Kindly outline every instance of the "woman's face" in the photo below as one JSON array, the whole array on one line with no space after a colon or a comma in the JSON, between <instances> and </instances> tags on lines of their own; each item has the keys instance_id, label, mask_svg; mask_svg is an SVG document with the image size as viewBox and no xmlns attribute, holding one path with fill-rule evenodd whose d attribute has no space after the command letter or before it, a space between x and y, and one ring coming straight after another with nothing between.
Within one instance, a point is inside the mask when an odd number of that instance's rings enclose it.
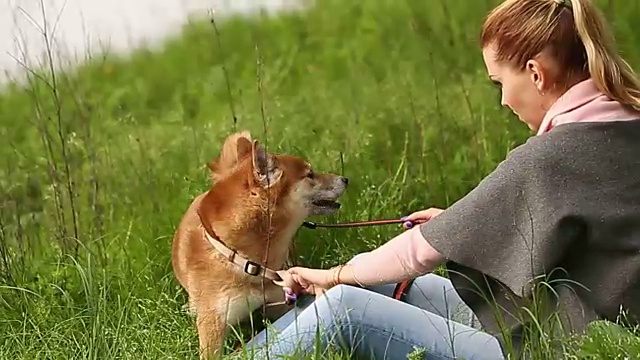
<instances>
[{"instance_id":1,"label":"woman's face","mask_svg":"<svg viewBox=\"0 0 640 360\"><path fill-rule=\"evenodd\" d=\"M557 98L550 94L545 94L545 89L549 81L545 69L542 65L542 59L528 61L524 70L519 71L506 64L497 62L495 58L495 51L492 45L483 49L483 56L484 60L490 80L501 88L501 105L507 107L518 116L520 120L527 124L530 129L537 131L549 107Z\"/></svg>"}]
</instances>

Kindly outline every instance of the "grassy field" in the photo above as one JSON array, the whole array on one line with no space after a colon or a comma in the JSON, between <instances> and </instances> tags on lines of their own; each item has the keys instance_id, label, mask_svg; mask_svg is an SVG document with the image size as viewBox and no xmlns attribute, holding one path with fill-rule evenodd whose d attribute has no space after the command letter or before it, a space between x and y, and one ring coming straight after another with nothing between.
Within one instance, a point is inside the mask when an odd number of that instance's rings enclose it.
<instances>
[{"instance_id":1,"label":"grassy field","mask_svg":"<svg viewBox=\"0 0 640 360\"><path fill-rule=\"evenodd\" d=\"M394 218L428 206L446 207L474 187L512 148L530 136L528 129L499 104L499 90L488 82L476 40L483 16L497 1L365 0L354 3L335 0L323 0L307 12L251 20L236 18L218 21L219 39L210 23L190 24L182 34L155 51L141 50L126 58L96 53L86 64L69 73L35 72L26 86L9 85L0 95L0 134L5 144L0 149L0 359L172 359L197 358L197 337L192 319L181 309L186 299L170 271L170 245L174 229L192 198L208 186L205 163L217 154L221 140L234 130L249 129L254 137L267 142L270 150L305 156L318 169L340 172L352 179L340 212L328 221ZM394 226L347 230L299 230L298 237L299 264L328 267L384 242L400 230ZM566 354L565 358L632 358L640 355L640 342L631 331L599 325ZM639 4L599 1L614 24L622 51L634 67L640 67Z\"/></svg>"}]
</instances>

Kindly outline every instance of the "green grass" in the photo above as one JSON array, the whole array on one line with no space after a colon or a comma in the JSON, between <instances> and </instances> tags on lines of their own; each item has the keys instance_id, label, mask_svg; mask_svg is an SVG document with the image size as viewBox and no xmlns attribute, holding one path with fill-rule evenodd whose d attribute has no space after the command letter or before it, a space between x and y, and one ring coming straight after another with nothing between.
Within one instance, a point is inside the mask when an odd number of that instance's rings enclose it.
<instances>
[{"instance_id":1,"label":"green grass","mask_svg":"<svg viewBox=\"0 0 640 360\"><path fill-rule=\"evenodd\" d=\"M140 50L127 57L98 53L73 72L52 74L44 69L25 86L11 85L0 96L0 135L4 142L0 154L0 359L197 358L197 337L192 319L181 309L186 299L173 277L170 264L170 243L175 226L193 197L208 187L205 163L216 155L222 139L236 129L248 129L271 150L305 156L317 169L340 172L352 179L340 212L328 221L394 218L429 206L446 207L470 190L503 159L507 152L532 134L499 103L499 92L487 80L476 38L484 15L497 1L365 0L354 3L324 0L307 12L253 19L231 18L218 22L221 48L213 28L208 22L187 25L182 33L156 50ZM300 230L297 237L300 264L327 268L382 243L400 231L392 226L345 230ZM575 358L626 358L640 355L640 342L630 331L597 325L571 354ZM640 64L640 48L635 40L640 30L640 7L633 1L622 7L602 0L623 52L634 68Z\"/></svg>"}]
</instances>

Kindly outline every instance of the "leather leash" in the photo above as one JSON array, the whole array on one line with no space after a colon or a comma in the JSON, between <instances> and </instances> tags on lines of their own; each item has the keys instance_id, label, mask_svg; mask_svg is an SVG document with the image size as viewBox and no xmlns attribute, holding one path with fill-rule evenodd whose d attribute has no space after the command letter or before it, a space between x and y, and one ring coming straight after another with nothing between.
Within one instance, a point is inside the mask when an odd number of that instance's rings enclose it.
<instances>
[{"instance_id":1,"label":"leather leash","mask_svg":"<svg viewBox=\"0 0 640 360\"><path fill-rule=\"evenodd\" d=\"M390 219L388 220L377 220L354 222L345 223L329 224L318 224L313 222L305 221L303 224L303 226L310 229L323 228L349 228L354 227L375 226L382 225L397 224L407 222L400 219Z\"/></svg>"},{"instance_id":2,"label":"leather leash","mask_svg":"<svg viewBox=\"0 0 640 360\"><path fill-rule=\"evenodd\" d=\"M374 226L404 223L408 221L400 219L389 219L387 220L377 220L354 222L331 224L318 224L313 222L305 221L302 225L308 229L327 228L350 228L357 227ZM403 301L407 293L407 289L411 286L414 280L410 279L398 283L394 289L392 296L395 300Z\"/></svg>"}]
</instances>

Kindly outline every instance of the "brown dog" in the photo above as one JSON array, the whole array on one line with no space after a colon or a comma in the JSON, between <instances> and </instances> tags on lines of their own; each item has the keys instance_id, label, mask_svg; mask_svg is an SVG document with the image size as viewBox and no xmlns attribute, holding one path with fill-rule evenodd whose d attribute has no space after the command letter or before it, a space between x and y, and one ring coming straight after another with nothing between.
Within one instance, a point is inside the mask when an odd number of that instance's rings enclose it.
<instances>
[{"instance_id":1,"label":"brown dog","mask_svg":"<svg viewBox=\"0 0 640 360\"><path fill-rule=\"evenodd\" d=\"M288 155L269 154L247 131L231 135L225 140L219 157L208 164L213 184L208 191L198 196L189 207L175 232L172 249L172 265L176 278L188 293L189 307L196 317L201 357L221 356L228 325L235 325L248 318L252 312L267 303L281 302L284 298L283 290L271 281L280 279L276 271L282 269L288 257L293 236L306 218L312 215L325 215L336 212L341 206L335 201L347 188L348 180L338 175L314 172L309 164L301 158Z\"/></svg>"}]
</instances>

